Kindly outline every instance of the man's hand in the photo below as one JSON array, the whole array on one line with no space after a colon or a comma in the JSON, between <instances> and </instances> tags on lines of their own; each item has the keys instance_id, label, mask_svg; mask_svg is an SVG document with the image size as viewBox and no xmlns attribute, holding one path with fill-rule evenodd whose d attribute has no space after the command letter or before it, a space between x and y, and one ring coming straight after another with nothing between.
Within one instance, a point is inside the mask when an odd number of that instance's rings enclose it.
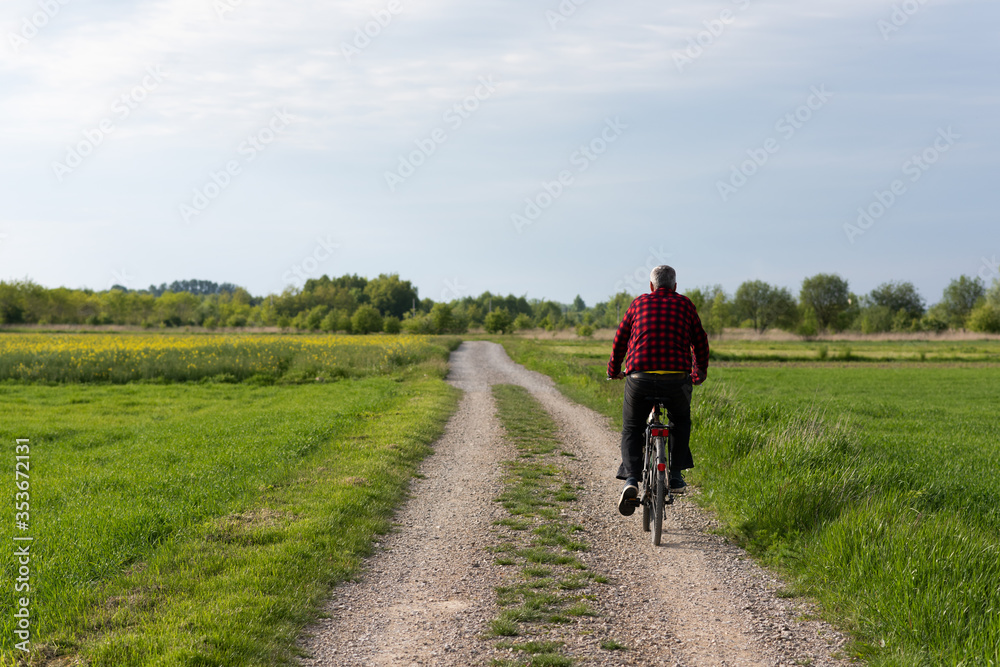
<instances>
[{"instance_id":1,"label":"man's hand","mask_svg":"<svg viewBox=\"0 0 1000 667\"><path fill-rule=\"evenodd\" d=\"M626 375L622 372L620 371L614 375L610 375L609 374L608 379L624 379Z\"/></svg>"},{"instance_id":2,"label":"man's hand","mask_svg":"<svg viewBox=\"0 0 1000 667\"><path fill-rule=\"evenodd\" d=\"M703 371L699 368L696 362L693 362L692 367L691 376L692 384L697 386L702 384L705 380L707 376L707 369Z\"/></svg>"}]
</instances>

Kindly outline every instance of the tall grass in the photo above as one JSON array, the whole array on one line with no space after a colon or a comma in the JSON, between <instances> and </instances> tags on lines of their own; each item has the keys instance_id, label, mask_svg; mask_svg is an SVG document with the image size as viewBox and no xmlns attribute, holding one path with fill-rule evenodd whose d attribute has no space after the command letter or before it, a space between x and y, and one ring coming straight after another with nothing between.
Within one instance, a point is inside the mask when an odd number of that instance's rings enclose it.
<instances>
[{"instance_id":1,"label":"tall grass","mask_svg":"<svg viewBox=\"0 0 1000 667\"><path fill-rule=\"evenodd\" d=\"M854 653L875 665L1000 665L1000 478L1000 425L993 414L1000 401L1000 389L994 368L903 367L886 368L865 366L796 368L768 367L714 368L707 384L695 390L693 445L697 465L690 478L702 487L701 498L717 510L735 537L769 563L786 571L801 592L817 596L829 616L855 635ZM621 383L599 383L600 361L546 351L544 345L531 343L509 346L515 357L556 378L561 390L620 421L620 399L612 400Z\"/></svg>"}]
</instances>

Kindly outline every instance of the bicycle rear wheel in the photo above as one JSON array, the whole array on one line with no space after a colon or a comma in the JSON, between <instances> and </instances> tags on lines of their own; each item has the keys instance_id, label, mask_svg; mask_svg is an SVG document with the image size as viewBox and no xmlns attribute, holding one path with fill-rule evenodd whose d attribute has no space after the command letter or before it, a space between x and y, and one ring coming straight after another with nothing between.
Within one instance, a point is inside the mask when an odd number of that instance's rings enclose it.
<instances>
[{"instance_id":1,"label":"bicycle rear wheel","mask_svg":"<svg viewBox=\"0 0 1000 667\"><path fill-rule=\"evenodd\" d=\"M653 545L658 546L661 540L667 482L664 475L660 473L656 475L654 491L652 498L652 529L651 536Z\"/></svg>"}]
</instances>

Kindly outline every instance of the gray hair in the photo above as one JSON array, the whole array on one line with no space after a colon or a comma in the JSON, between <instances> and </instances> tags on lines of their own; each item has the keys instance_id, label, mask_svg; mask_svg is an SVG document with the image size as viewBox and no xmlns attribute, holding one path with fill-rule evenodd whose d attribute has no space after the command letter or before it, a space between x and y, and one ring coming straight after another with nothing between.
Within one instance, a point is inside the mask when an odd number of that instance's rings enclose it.
<instances>
[{"instance_id":1,"label":"gray hair","mask_svg":"<svg viewBox=\"0 0 1000 667\"><path fill-rule=\"evenodd\" d=\"M655 288L665 287L669 289L676 289L676 273L674 269L667 265L661 265L652 269L650 276L650 281Z\"/></svg>"}]
</instances>

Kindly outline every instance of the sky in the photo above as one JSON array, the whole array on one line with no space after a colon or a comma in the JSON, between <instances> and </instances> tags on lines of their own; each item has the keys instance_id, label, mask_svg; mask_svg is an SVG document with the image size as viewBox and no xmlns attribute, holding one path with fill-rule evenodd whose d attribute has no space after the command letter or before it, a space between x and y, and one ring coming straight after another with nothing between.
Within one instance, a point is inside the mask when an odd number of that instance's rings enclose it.
<instances>
[{"instance_id":1,"label":"sky","mask_svg":"<svg viewBox=\"0 0 1000 667\"><path fill-rule=\"evenodd\" d=\"M860 295L887 281L911 281L930 305L958 275L997 278L1000 155L1000 4L993 0L642 1L272 0L4 0L0 17L0 279L100 290L117 283L135 289L186 278L236 283L261 296L325 275L397 273L436 302L489 291L569 302L579 293L589 306L623 290L636 294L647 289L649 268L665 263L676 267L680 290L718 284L732 294L743 281L759 279L797 292L804 277L837 272Z\"/></svg>"}]
</instances>

